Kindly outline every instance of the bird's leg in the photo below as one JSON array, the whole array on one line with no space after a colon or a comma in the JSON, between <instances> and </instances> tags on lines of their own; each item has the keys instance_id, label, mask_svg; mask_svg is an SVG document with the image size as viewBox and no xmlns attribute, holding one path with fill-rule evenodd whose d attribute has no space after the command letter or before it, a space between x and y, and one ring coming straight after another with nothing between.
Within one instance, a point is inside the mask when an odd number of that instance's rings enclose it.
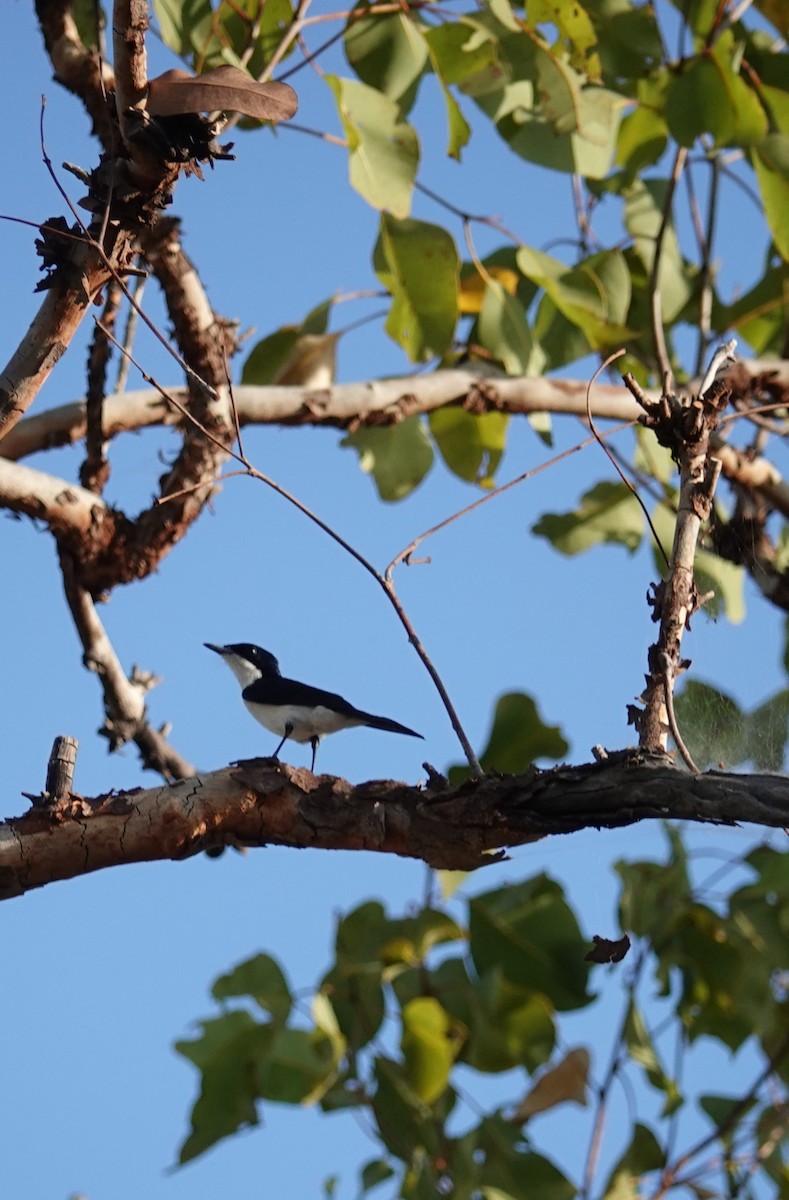
<instances>
[{"instance_id":1,"label":"bird's leg","mask_svg":"<svg viewBox=\"0 0 789 1200\"><path fill-rule=\"evenodd\" d=\"M312 754L311 771L314 773L315 764L317 748L320 740L318 736L314 736L310 739L310 743L312 748Z\"/></svg>"},{"instance_id":2,"label":"bird's leg","mask_svg":"<svg viewBox=\"0 0 789 1200\"><path fill-rule=\"evenodd\" d=\"M286 740L289 738L293 731L293 727L291 723L286 723L284 735L271 757L278 760L280 750L281 750Z\"/></svg>"}]
</instances>

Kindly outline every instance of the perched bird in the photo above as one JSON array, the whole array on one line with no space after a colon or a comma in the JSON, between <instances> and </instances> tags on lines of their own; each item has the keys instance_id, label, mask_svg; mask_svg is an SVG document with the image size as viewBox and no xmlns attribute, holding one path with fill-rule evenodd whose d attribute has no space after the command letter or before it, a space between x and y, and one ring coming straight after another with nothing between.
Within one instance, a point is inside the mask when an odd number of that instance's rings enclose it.
<instances>
[{"instance_id":1,"label":"perched bird","mask_svg":"<svg viewBox=\"0 0 789 1200\"><path fill-rule=\"evenodd\" d=\"M322 736L355 726L365 726L419 738L423 736L395 721L359 710L340 696L281 676L278 661L271 653L251 643L236 643L222 646L204 642L206 647L221 655L241 684L243 701L252 715L258 722L281 738L272 757L277 758L282 747L289 738L300 743L309 742L312 748L311 770L314 770L316 750Z\"/></svg>"}]
</instances>

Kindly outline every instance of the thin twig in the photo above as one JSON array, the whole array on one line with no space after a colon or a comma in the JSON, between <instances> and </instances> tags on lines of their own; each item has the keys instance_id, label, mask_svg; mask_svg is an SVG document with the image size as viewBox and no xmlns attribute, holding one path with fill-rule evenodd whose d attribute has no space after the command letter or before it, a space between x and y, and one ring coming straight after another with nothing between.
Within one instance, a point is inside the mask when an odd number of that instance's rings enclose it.
<instances>
[{"instance_id":1,"label":"thin twig","mask_svg":"<svg viewBox=\"0 0 789 1200\"><path fill-rule=\"evenodd\" d=\"M673 169L668 181L661 220L655 240L653 263L650 275L649 290L652 316L653 336L658 364L666 391L673 391L673 378L663 330L662 303L659 281L659 276L664 238L670 223L673 198L677 183L682 173L688 153L686 147L679 147L676 154Z\"/></svg>"},{"instance_id":2,"label":"thin twig","mask_svg":"<svg viewBox=\"0 0 789 1200\"><path fill-rule=\"evenodd\" d=\"M789 1034L783 1038L750 1088L729 1110L725 1118L707 1135L702 1138L679 1157L675 1162L664 1169L657 1189L651 1200L656 1200L677 1183L678 1172L695 1158L732 1130L739 1118L751 1105L759 1089L766 1082L789 1053Z\"/></svg>"},{"instance_id":3,"label":"thin twig","mask_svg":"<svg viewBox=\"0 0 789 1200\"><path fill-rule=\"evenodd\" d=\"M193 424L206 437L239 463L246 474L260 481L295 507L350 555L380 586L395 611L411 643L434 683L467 759L472 776L480 778L484 773L441 678L420 640L390 580L383 575L350 543L294 495L273 479L256 469L241 452L229 449L188 410L171 395L129 355L133 364L141 374L185 419ZM107 329L106 334L123 353L127 353ZM231 389L231 405L236 408ZM212 486L209 480L203 486Z\"/></svg>"},{"instance_id":4,"label":"thin twig","mask_svg":"<svg viewBox=\"0 0 789 1200\"><path fill-rule=\"evenodd\" d=\"M602 435L598 433L567 449L502 485L498 486L444 519L421 534L399 552L386 568L385 574L388 579L396 567L402 563L411 564L413 554L420 544L452 523L502 495L504 493L604 438L609 438L627 428L631 428L635 422L629 421L617 425Z\"/></svg>"},{"instance_id":5,"label":"thin twig","mask_svg":"<svg viewBox=\"0 0 789 1200\"><path fill-rule=\"evenodd\" d=\"M123 342L124 347L131 349L136 333L139 316L139 306L141 305L147 277L147 273L136 277L134 283L134 290L135 304L129 307L124 331ZM115 388L116 395L125 391L130 365L129 359L123 354L119 357L118 371Z\"/></svg>"},{"instance_id":6,"label":"thin twig","mask_svg":"<svg viewBox=\"0 0 789 1200\"><path fill-rule=\"evenodd\" d=\"M681 735L676 716L673 695L674 690L672 669L668 656L664 654L664 674L663 678L666 713L670 731L679 752L688 769L694 774L701 774L700 770L693 759Z\"/></svg>"},{"instance_id":7,"label":"thin twig","mask_svg":"<svg viewBox=\"0 0 789 1200\"><path fill-rule=\"evenodd\" d=\"M635 990L646 960L646 946L640 946L627 987L627 994L625 1006L618 1028L611 1043L612 1048L608 1066L604 1076L597 1090L597 1105L585 1163L582 1182L578 1192L579 1200L589 1200L601 1152L605 1123L608 1094L627 1054L626 1031L634 1004Z\"/></svg>"},{"instance_id":8,"label":"thin twig","mask_svg":"<svg viewBox=\"0 0 789 1200\"><path fill-rule=\"evenodd\" d=\"M591 389L597 377L615 361L626 353L622 348L608 357L597 369L588 384L586 394L586 415L587 421L594 437L609 459L625 485L634 496L642 510L651 532L654 541L665 561L668 568L669 560L658 535L650 514L637 489L627 477L612 453L597 430L592 413L591 398Z\"/></svg>"}]
</instances>

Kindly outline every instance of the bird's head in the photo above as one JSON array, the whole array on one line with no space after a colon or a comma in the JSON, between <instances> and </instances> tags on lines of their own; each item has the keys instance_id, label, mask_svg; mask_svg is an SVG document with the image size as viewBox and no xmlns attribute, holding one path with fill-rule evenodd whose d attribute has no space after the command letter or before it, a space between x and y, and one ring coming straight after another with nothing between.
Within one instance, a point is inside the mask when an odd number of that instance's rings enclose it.
<instances>
[{"instance_id":1,"label":"bird's head","mask_svg":"<svg viewBox=\"0 0 789 1200\"><path fill-rule=\"evenodd\" d=\"M210 643L203 643L206 647L221 655L244 688L262 677L280 675L278 661L271 653L251 643L236 643L225 645L218 645Z\"/></svg>"}]
</instances>

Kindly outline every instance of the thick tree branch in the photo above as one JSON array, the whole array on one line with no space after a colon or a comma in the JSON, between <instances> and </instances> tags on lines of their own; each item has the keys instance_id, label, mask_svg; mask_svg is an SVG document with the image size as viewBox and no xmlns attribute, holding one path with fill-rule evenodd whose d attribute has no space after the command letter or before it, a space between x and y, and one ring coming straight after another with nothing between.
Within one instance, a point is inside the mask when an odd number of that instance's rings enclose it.
<instances>
[{"instance_id":1,"label":"thick tree branch","mask_svg":"<svg viewBox=\"0 0 789 1200\"><path fill-rule=\"evenodd\" d=\"M189 529L213 493L214 486L235 435L232 420L226 376L226 357L234 345L227 323L220 320L212 310L195 269L181 247L179 223L173 219L161 219L141 239L144 253L162 286L181 355L195 376L209 385L212 395L190 380L185 407L193 419L181 424L183 444L172 466L159 480L159 498L169 500L165 505L154 503L132 520L117 525L117 538L98 555L70 541L69 550L78 562L81 583L94 596L126 582L147 576ZM104 405L105 434L108 416Z\"/></svg>"},{"instance_id":2,"label":"thick tree branch","mask_svg":"<svg viewBox=\"0 0 789 1200\"><path fill-rule=\"evenodd\" d=\"M99 290L112 275L97 248L85 241L72 244L67 270L61 271L60 278L50 289L22 341L0 374L0 439L14 426L29 408L43 384L65 351ZM113 264L120 270L128 241L125 237L119 235Z\"/></svg>"},{"instance_id":3,"label":"thick tree branch","mask_svg":"<svg viewBox=\"0 0 789 1200\"><path fill-rule=\"evenodd\" d=\"M425 413L454 402L476 412L496 410L519 414L546 412L586 417L587 382L497 375L471 366L462 369L442 370L429 375L336 385L330 389L275 386L271 387L239 386L233 389L241 425L258 424L307 425L352 428L364 423L393 423L412 413ZM77 402L23 419L0 443L0 455L16 460L44 449L73 443L85 437L87 426L85 402ZM759 491L769 506L789 518L789 487L771 461L753 457L713 437L710 444L722 464L724 477L742 486ZM105 438L110 439L122 433L165 424L180 425L182 418L154 388L113 395L105 399L103 411ZM742 394L759 386L763 375L774 389L789 389L789 362L746 361L723 377ZM595 384L592 393L592 411L595 419L637 420L643 412L625 387ZM189 399L185 388L167 389L180 405ZM660 393L648 390L647 397L656 401Z\"/></svg>"},{"instance_id":4,"label":"thick tree branch","mask_svg":"<svg viewBox=\"0 0 789 1200\"><path fill-rule=\"evenodd\" d=\"M111 151L115 130L114 119L105 95L114 89L114 74L108 63L100 60L96 48L88 49L81 40L73 14L73 3L69 0L36 0L36 13L44 39L46 49L52 63L56 80L82 100L93 122L93 128L106 150Z\"/></svg>"},{"instance_id":5,"label":"thick tree branch","mask_svg":"<svg viewBox=\"0 0 789 1200\"><path fill-rule=\"evenodd\" d=\"M524 844L551 834L625 826L644 819L683 819L712 824L752 823L768 827L789 826L789 779L772 775L740 775L716 772L693 775L675 768L667 757L630 750L611 755L599 762L542 771L535 768L521 776L490 775L439 791L390 781L374 781L355 786L340 777L322 776L269 759L250 760L173 785L87 799L74 794L53 812L36 807L24 816L0 824L0 898L9 898L45 884L128 863L183 858L221 844L260 846L268 845L374 851L421 859L435 867L469 870L496 861L487 851Z\"/></svg>"},{"instance_id":6,"label":"thick tree branch","mask_svg":"<svg viewBox=\"0 0 789 1200\"><path fill-rule=\"evenodd\" d=\"M0 506L13 512L43 521L55 535L76 537L81 540L89 537L94 540L111 537L117 515L105 502L94 493L78 485L18 463L9 462L0 457Z\"/></svg>"}]
</instances>

